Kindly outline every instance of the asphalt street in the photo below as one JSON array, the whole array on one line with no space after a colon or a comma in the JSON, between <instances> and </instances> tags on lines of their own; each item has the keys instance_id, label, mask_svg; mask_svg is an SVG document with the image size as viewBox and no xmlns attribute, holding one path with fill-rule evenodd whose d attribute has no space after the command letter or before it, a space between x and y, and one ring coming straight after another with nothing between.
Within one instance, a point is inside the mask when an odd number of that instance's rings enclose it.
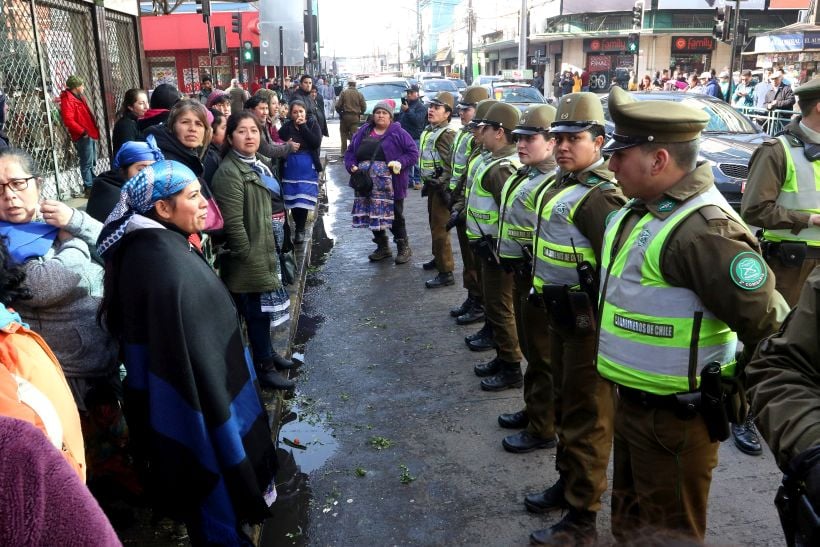
<instances>
[{"instance_id":1,"label":"asphalt street","mask_svg":"<svg viewBox=\"0 0 820 547\"><path fill-rule=\"evenodd\" d=\"M507 454L499 443L507 432L496 425L497 414L520 409L521 389L489 394L482 391L471 367L492 357L491 353L470 353L462 340L478 326L457 326L447 312L465 298L458 273L456 286L435 290L425 289L424 280L431 277L420 265L431 257L425 200L412 189L404 205L413 259L400 267L389 260L371 264L366 256L374 248L369 231L351 228L352 190L347 187L347 174L338 158L338 124L332 121L324 148L329 154L327 211L317 223L313 251L294 350L303 353L305 364L298 377L298 394L290 401L297 418L283 426L280 436L284 465L276 521L265 525L262 545L471 545L504 546L526 545L530 531L557 523L561 514L531 515L524 510L523 496L552 484L557 479L553 448L522 455ZM780 475L768 450L760 458L743 455L728 440L722 447L711 490L707 543L718 545L784 545L773 501ZM601 537L609 538L609 491L597 520ZM459 251L453 233L453 250Z\"/></svg>"}]
</instances>

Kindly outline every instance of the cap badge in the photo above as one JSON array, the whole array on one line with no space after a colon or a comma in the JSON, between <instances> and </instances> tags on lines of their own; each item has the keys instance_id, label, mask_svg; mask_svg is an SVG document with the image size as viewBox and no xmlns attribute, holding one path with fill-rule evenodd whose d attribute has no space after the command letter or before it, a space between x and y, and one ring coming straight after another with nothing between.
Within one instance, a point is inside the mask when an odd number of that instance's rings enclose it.
<instances>
[{"instance_id":1,"label":"cap badge","mask_svg":"<svg viewBox=\"0 0 820 547\"><path fill-rule=\"evenodd\" d=\"M561 115L561 119L564 120L568 119L569 115L568 113L564 113L562 114Z\"/></svg>"}]
</instances>

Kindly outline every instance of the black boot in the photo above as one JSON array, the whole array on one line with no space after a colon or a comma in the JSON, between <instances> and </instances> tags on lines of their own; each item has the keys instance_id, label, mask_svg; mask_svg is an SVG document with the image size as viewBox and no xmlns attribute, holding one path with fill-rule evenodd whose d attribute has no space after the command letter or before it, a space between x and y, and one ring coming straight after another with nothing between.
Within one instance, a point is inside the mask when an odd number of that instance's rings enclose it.
<instances>
[{"instance_id":1,"label":"black boot","mask_svg":"<svg viewBox=\"0 0 820 547\"><path fill-rule=\"evenodd\" d=\"M482 336L474 337L466 342L469 349L476 352L492 350L498 347L493 338L492 330L491 328Z\"/></svg>"},{"instance_id":2,"label":"black boot","mask_svg":"<svg viewBox=\"0 0 820 547\"><path fill-rule=\"evenodd\" d=\"M544 513L558 509L564 509L569 507L564 495L564 483L563 478L559 477L558 481L542 492L526 495L524 503L527 511L534 513Z\"/></svg>"},{"instance_id":3,"label":"black boot","mask_svg":"<svg viewBox=\"0 0 820 547\"><path fill-rule=\"evenodd\" d=\"M749 414L743 424L739 425L732 424L731 430L734 443L739 450L749 455L758 455L762 454L762 447L753 422L753 416Z\"/></svg>"},{"instance_id":4,"label":"black boot","mask_svg":"<svg viewBox=\"0 0 820 547\"><path fill-rule=\"evenodd\" d=\"M412 255L412 251L409 245L408 238L402 239L396 239L395 242L397 246L397 254L394 260L395 264L402 264L407 263L410 259Z\"/></svg>"},{"instance_id":5,"label":"black boot","mask_svg":"<svg viewBox=\"0 0 820 547\"><path fill-rule=\"evenodd\" d=\"M459 325L467 325L484 320L485 316L483 305L473 299L470 308L456 318L456 323Z\"/></svg>"},{"instance_id":6,"label":"black boot","mask_svg":"<svg viewBox=\"0 0 820 547\"><path fill-rule=\"evenodd\" d=\"M508 436L502 440L502 446L507 452L516 453L527 453L539 449L555 448L556 442L554 436L550 438L545 438L529 433L526 429Z\"/></svg>"},{"instance_id":7,"label":"black boot","mask_svg":"<svg viewBox=\"0 0 820 547\"><path fill-rule=\"evenodd\" d=\"M494 359L487 363L479 364L474 367L474 373L479 377L483 377L492 376L498 373L501 369L502 362L497 356Z\"/></svg>"},{"instance_id":8,"label":"black boot","mask_svg":"<svg viewBox=\"0 0 820 547\"><path fill-rule=\"evenodd\" d=\"M367 256L369 260L375 262L392 257L392 252L389 245L389 241L386 233L383 231L373 231L374 236L373 241L377 244L377 248Z\"/></svg>"},{"instance_id":9,"label":"black boot","mask_svg":"<svg viewBox=\"0 0 820 547\"><path fill-rule=\"evenodd\" d=\"M451 317L456 318L465 313L471 308L473 299L472 297L468 295L464 302L459 306L455 308L451 309L449 313Z\"/></svg>"},{"instance_id":10,"label":"black boot","mask_svg":"<svg viewBox=\"0 0 820 547\"><path fill-rule=\"evenodd\" d=\"M431 260L422 264L422 268L425 270L430 271L436 269L436 265L435 258L432 258Z\"/></svg>"},{"instance_id":11,"label":"black boot","mask_svg":"<svg viewBox=\"0 0 820 547\"><path fill-rule=\"evenodd\" d=\"M570 508L562 520L549 528L534 531L530 536L530 543L536 545L592 545L596 540L596 521L597 513Z\"/></svg>"},{"instance_id":12,"label":"black boot","mask_svg":"<svg viewBox=\"0 0 820 547\"><path fill-rule=\"evenodd\" d=\"M487 391L499 391L511 388L519 388L523 386L523 377L519 362L509 362L501 361L501 370L494 376L483 379L480 384L481 389Z\"/></svg>"},{"instance_id":13,"label":"black boot","mask_svg":"<svg viewBox=\"0 0 820 547\"><path fill-rule=\"evenodd\" d=\"M472 339L473 340L480 338L488 337L492 338L492 328L489 323L485 322L485 323L480 330L473 334L465 337L465 343L469 343Z\"/></svg>"},{"instance_id":14,"label":"black boot","mask_svg":"<svg viewBox=\"0 0 820 547\"><path fill-rule=\"evenodd\" d=\"M452 272L439 272L437 276L434 278L425 282L425 286L429 289L439 288L449 286L455 284L454 277Z\"/></svg>"},{"instance_id":15,"label":"black boot","mask_svg":"<svg viewBox=\"0 0 820 547\"><path fill-rule=\"evenodd\" d=\"M259 365L257 365L257 376L260 384L263 388L282 390L291 390L295 388L295 382L286 378L277 371L275 366L265 364L266 368L262 368L262 364Z\"/></svg>"},{"instance_id":16,"label":"black boot","mask_svg":"<svg viewBox=\"0 0 820 547\"><path fill-rule=\"evenodd\" d=\"M529 418L526 412L522 410L512 413L503 413L498 416L498 423L500 427L508 429L520 429L526 427L529 423Z\"/></svg>"},{"instance_id":17,"label":"black boot","mask_svg":"<svg viewBox=\"0 0 820 547\"><path fill-rule=\"evenodd\" d=\"M297 361L293 361L286 358L275 352L269 360L273 365L277 371L288 370L298 368L301 364ZM267 369L268 367L264 366L264 361L262 368Z\"/></svg>"}]
</instances>

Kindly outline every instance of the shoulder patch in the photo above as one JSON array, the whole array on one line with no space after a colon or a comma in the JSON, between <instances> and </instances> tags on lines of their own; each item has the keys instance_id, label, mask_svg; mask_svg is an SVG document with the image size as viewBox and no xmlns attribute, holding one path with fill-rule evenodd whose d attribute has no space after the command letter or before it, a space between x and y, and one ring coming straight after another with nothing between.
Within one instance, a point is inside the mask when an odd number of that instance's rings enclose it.
<instances>
[{"instance_id":1,"label":"shoulder patch","mask_svg":"<svg viewBox=\"0 0 820 547\"><path fill-rule=\"evenodd\" d=\"M614 191L618 189L618 185L610 181L608 181L599 185L598 187L600 190L605 192L610 191Z\"/></svg>"},{"instance_id":2,"label":"shoulder patch","mask_svg":"<svg viewBox=\"0 0 820 547\"><path fill-rule=\"evenodd\" d=\"M719 207L714 205L706 205L698 210L701 216L707 221L723 220L727 220L729 217L726 212Z\"/></svg>"},{"instance_id":3,"label":"shoulder patch","mask_svg":"<svg viewBox=\"0 0 820 547\"><path fill-rule=\"evenodd\" d=\"M657 208L659 212L669 212L673 210L677 205L677 201L668 198L663 200L658 204Z\"/></svg>"},{"instance_id":4,"label":"shoulder patch","mask_svg":"<svg viewBox=\"0 0 820 547\"><path fill-rule=\"evenodd\" d=\"M740 288L751 291L759 288L764 285L768 277L768 269L761 256L751 251L744 251L736 255L732 260L730 266L730 278Z\"/></svg>"}]
</instances>

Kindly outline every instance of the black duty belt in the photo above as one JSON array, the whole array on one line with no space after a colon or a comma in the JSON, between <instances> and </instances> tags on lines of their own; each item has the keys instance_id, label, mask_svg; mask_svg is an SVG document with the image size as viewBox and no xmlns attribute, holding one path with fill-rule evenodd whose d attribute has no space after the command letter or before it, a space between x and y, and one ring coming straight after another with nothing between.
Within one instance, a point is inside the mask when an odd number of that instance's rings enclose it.
<instances>
[{"instance_id":1,"label":"black duty belt","mask_svg":"<svg viewBox=\"0 0 820 547\"><path fill-rule=\"evenodd\" d=\"M691 399L690 395L698 396L700 393L672 395L657 395L621 385L617 385L618 394L622 398L636 404L648 409L662 409L670 411L674 413L680 418L685 419L689 419L693 417L697 414L697 409L693 406L684 401L687 399Z\"/></svg>"},{"instance_id":2,"label":"black duty belt","mask_svg":"<svg viewBox=\"0 0 820 547\"><path fill-rule=\"evenodd\" d=\"M782 243L776 242L771 242L765 241L765 253L766 257L771 257L780 256L781 247ZM806 246L804 259L813 260L820 259L820 247ZM792 242L783 242L787 245Z\"/></svg>"}]
</instances>

